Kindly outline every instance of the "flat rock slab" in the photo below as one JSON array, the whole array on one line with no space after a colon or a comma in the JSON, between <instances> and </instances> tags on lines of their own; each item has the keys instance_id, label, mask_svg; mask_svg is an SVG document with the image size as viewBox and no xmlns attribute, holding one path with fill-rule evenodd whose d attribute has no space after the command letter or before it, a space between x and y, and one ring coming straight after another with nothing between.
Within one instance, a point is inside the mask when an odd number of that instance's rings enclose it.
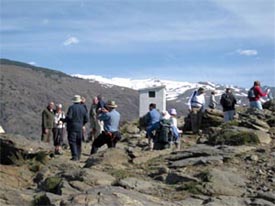
<instances>
[{"instance_id":1,"label":"flat rock slab","mask_svg":"<svg viewBox=\"0 0 275 206\"><path fill-rule=\"evenodd\" d=\"M171 161L169 167L171 168L175 168L191 166L198 165L206 165L208 164L219 165L223 164L223 157L221 156L211 156L207 157L197 157L185 159L172 162Z\"/></svg>"},{"instance_id":2,"label":"flat rock slab","mask_svg":"<svg viewBox=\"0 0 275 206\"><path fill-rule=\"evenodd\" d=\"M238 172L233 170L227 169L222 170L218 169L213 169L209 171L208 178L208 182L205 183L204 188L205 189L204 193L206 194L213 195L217 195L234 196L239 197L243 194L245 193L246 182L247 180L241 176Z\"/></svg>"},{"instance_id":3,"label":"flat rock slab","mask_svg":"<svg viewBox=\"0 0 275 206\"><path fill-rule=\"evenodd\" d=\"M74 205L83 206L87 206L85 205L94 206L136 206L177 206L178 204L171 203L150 195L145 195L138 192L132 190L128 190L121 187L107 186L109 187L97 187L90 190L83 194L74 195L62 202L67 206L76 206Z\"/></svg>"}]
</instances>

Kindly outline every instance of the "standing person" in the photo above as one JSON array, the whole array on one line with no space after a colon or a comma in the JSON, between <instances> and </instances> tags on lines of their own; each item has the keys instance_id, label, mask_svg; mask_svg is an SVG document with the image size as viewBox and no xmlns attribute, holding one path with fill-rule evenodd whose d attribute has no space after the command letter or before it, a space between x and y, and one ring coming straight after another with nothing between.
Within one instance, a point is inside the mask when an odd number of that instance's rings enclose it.
<instances>
[{"instance_id":1,"label":"standing person","mask_svg":"<svg viewBox=\"0 0 275 206\"><path fill-rule=\"evenodd\" d=\"M67 123L68 139L72 157L71 160L75 161L80 160L81 153L82 135L82 131L83 127L88 121L88 114L86 110L81 103L81 98L79 95L75 95L73 99L74 104L70 106L66 115L65 122Z\"/></svg>"},{"instance_id":2,"label":"standing person","mask_svg":"<svg viewBox=\"0 0 275 206\"><path fill-rule=\"evenodd\" d=\"M83 106L84 107L86 112L88 113L88 109L86 105L86 98L82 96L81 97L81 102L80 102ZM85 143L86 138L85 140L86 132L86 128L87 127L83 126L82 131L82 142L83 140Z\"/></svg>"},{"instance_id":3,"label":"standing person","mask_svg":"<svg viewBox=\"0 0 275 206\"><path fill-rule=\"evenodd\" d=\"M49 103L46 109L43 110L42 115L42 132L41 141L45 142L50 143L53 135L52 136L52 131L54 124L54 102L49 102Z\"/></svg>"},{"instance_id":4,"label":"standing person","mask_svg":"<svg viewBox=\"0 0 275 206\"><path fill-rule=\"evenodd\" d=\"M175 108L171 108L173 109L170 109L169 113L171 117L170 116L171 122L171 124L173 132L173 141L175 144L177 149L179 149L180 145L180 135L182 132L182 130L179 130L177 126L177 112Z\"/></svg>"},{"instance_id":5,"label":"standing person","mask_svg":"<svg viewBox=\"0 0 275 206\"><path fill-rule=\"evenodd\" d=\"M215 99L215 93L216 95L215 91L212 91L210 95L209 104L209 108L214 109L216 108L217 104L216 100Z\"/></svg>"},{"instance_id":6,"label":"standing person","mask_svg":"<svg viewBox=\"0 0 275 206\"><path fill-rule=\"evenodd\" d=\"M154 149L153 148L153 141L154 136L152 132L157 129L158 129L159 125L159 122L161 118L161 114L157 111L155 103L151 103L150 105L149 103L149 111L146 115L145 117L146 125L146 137L148 138L148 142L150 150Z\"/></svg>"},{"instance_id":7,"label":"standing person","mask_svg":"<svg viewBox=\"0 0 275 206\"><path fill-rule=\"evenodd\" d=\"M222 104L224 115L224 121L226 122L230 121L234 119L235 111L235 105L237 102L235 97L232 93L232 90L230 88L226 88L226 90L224 94L222 94L220 101L221 106Z\"/></svg>"},{"instance_id":8,"label":"standing person","mask_svg":"<svg viewBox=\"0 0 275 206\"><path fill-rule=\"evenodd\" d=\"M117 106L115 102L110 100L106 105L107 109L103 107L101 113L98 117L98 119L104 121L104 129L100 135L95 139L92 145L91 154L93 154L97 152L98 148L99 148L105 144L107 144L108 148L116 147L116 143L121 139L120 131L119 133L120 113L116 110Z\"/></svg>"},{"instance_id":9,"label":"standing person","mask_svg":"<svg viewBox=\"0 0 275 206\"><path fill-rule=\"evenodd\" d=\"M199 89L194 91L190 97L188 102L188 106L190 114L191 120L191 127L194 134L196 134L200 132L200 130L202 119L203 113L205 110L205 93L204 88L200 87Z\"/></svg>"},{"instance_id":10,"label":"standing person","mask_svg":"<svg viewBox=\"0 0 275 206\"><path fill-rule=\"evenodd\" d=\"M104 102L103 97L102 95L98 95L97 97L98 101L96 109L97 115L101 114L102 112L102 110L106 109L105 105L106 106L105 100ZM99 133L101 133L104 129L104 122L98 119L98 123L100 127L100 129Z\"/></svg>"},{"instance_id":11,"label":"standing person","mask_svg":"<svg viewBox=\"0 0 275 206\"><path fill-rule=\"evenodd\" d=\"M96 97L94 97L92 101L92 102L89 114L90 120L90 130L89 141L91 141L98 137L100 133L100 127L99 120L97 118L97 110L98 98Z\"/></svg>"},{"instance_id":12,"label":"standing person","mask_svg":"<svg viewBox=\"0 0 275 206\"><path fill-rule=\"evenodd\" d=\"M62 104L57 104L56 107L54 119L53 137L54 141L55 150L55 154L62 154L61 149L61 147L63 143L63 139L65 127L65 124L61 120L65 118L65 114L63 110L62 112Z\"/></svg>"},{"instance_id":13,"label":"standing person","mask_svg":"<svg viewBox=\"0 0 275 206\"><path fill-rule=\"evenodd\" d=\"M267 89L266 92L263 92L261 88L260 82L258 81L254 81L254 85L253 86L248 92L248 97L250 102L250 106L251 108L255 108L260 110L264 109L262 108L261 97L263 97L268 96L270 92L270 89Z\"/></svg>"}]
</instances>

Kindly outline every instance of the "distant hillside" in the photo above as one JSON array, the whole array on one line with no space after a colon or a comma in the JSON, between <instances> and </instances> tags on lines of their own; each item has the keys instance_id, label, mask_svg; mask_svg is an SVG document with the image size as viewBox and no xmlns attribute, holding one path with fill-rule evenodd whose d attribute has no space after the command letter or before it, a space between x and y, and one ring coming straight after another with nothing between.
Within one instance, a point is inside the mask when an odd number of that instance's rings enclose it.
<instances>
[{"instance_id":1,"label":"distant hillside","mask_svg":"<svg viewBox=\"0 0 275 206\"><path fill-rule=\"evenodd\" d=\"M176 108L179 116L187 114L187 101L193 91L200 86L206 87L206 101L208 101L211 90L217 90L216 100L219 101L221 95L227 86L205 82L194 83L182 82L177 82L165 80L150 79L144 80L134 80L119 78L108 79L94 75L73 77L62 72L42 67L38 67L28 64L16 61L5 59L0 59L1 72L0 73L0 93L1 97L0 102L1 113L0 120L0 124L6 132L13 133L39 138L41 130L41 113L46 106L48 102L52 100L57 103L63 103L65 111L71 103L71 99L75 94L79 94L87 98L87 106L90 107L92 97L101 93L106 99L114 99L119 105L118 109L121 113L123 121L136 119L138 116L138 93L137 89L141 86L145 86L149 87L154 85L165 84L167 89L167 109ZM240 105L246 105L248 102L246 96L247 90L244 88L233 87L237 100ZM271 89L274 97L275 91L274 87ZM91 70L91 74L94 72Z\"/></svg>"},{"instance_id":2,"label":"distant hillside","mask_svg":"<svg viewBox=\"0 0 275 206\"><path fill-rule=\"evenodd\" d=\"M48 102L52 100L56 103L62 103L66 112L68 106L72 104L71 100L74 95L78 94L87 98L87 106L90 108L92 97L101 93L105 99L113 99L117 102L118 106L117 110L121 113L123 121L138 118L138 92L134 90L115 86L111 88L109 88L96 82L90 83L86 80L78 78L72 77L64 73L54 70L39 67L19 62L4 59L0 59L0 64L1 68L0 75L1 94L0 105L1 110L0 125L9 133L15 133L36 138L40 138L41 130L41 114Z\"/></svg>"}]
</instances>

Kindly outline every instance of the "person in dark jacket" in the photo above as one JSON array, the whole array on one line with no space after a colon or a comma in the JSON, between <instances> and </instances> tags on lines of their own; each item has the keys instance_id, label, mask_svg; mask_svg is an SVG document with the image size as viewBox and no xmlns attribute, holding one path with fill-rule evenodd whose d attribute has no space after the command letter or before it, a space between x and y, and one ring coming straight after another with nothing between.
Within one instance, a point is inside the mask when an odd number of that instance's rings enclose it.
<instances>
[{"instance_id":1,"label":"person in dark jacket","mask_svg":"<svg viewBox=\"0 0 275 206\"><path fill-rule=\"evenodd\" d=\"M226 122L230 121L234 119L235 111L235 105L237 102L235 97L232 93L232 90L230 88L226 88L226 90L224 94L222 94L220 101L221 106L222 104L224 115L224 121Z\"/></svg>"},{"instance_id":2,"label":"person in dark jacket","mask_svg":"<svg viewBox=\"0 0 275 206\"><path fill-rule=\"evenodd\" d=\"M68 139L72 157L71 160L76 161L80 160L81 153L82 135L82 131L83 127L88 121L88 115L87 110L83 106L81 103L81 98L79 95L75 95L73 99L74 104L70 106L66 115L65 121L67 124Z\"/></svg>"},{"instance_id":3,"label":"person in dark jacket","mask_svg":"<svg viewBox=\"0 0 275 206\"><path fill-rule=\"evenodd\" d=\"M52 132L54 125L54 109L53 111L54 106L54 102L49 102L48 106L47 107L42 113L42 132L41 141L45 142L50 143L52 138L53 138L53 134Z\"/></svg>"}]
</instances>

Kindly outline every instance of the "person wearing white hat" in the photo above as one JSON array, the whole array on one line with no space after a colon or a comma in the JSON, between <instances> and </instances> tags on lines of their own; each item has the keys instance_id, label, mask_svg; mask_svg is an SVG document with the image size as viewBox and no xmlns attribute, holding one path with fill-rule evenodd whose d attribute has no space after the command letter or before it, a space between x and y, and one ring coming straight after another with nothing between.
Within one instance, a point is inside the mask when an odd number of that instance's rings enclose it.
<instances>
[{"instance_id":1,"label":"person wearing white hat","mask_svg":"<svg viewBox=\"0 0 275 206\"><path fill-rule=\"evenodd\" d=\"M67 124L68 138L70 148L72 157L71 160L76 161L80 160L81 153L82 135L82 129L84 125L88 122L88 115L87 110L83 106L81 103L81 96L79 95L75 95L72 100L74 104L69 107L65 120Z\"/></svg>"},{"instance_id":2,"label":"person wearing white hat","mask_svg":"<svg viewBox=\"0 0 275 206\"><path fill-rule=\"evenodd\" d=\"M105 106L107 109L106 108L102 108L101 112L103 113L99 114L98 119L104 122L104 129L100 135L95 139L92 145L91 154L91 155L97 152L98 148L99 148L105 144L107 144L108 148L115 147L117 142L121 139L121 136L119 131L120 117L120 113L116 110L117 106L115 102L116 101L109 100Z\"/></svg>"},{"instance_id":3,"label":"person wearing white hat","mask_svg":"<svg viewBox=\"0 0 275 206\"><path fill-rule=\"evenodd\" d=\"M180 144L180 135L182 132L182 130L179 130L177 126L177 112L175 108L171 108L169 112L171 116L171 120L172 124L171 124L173 131L173 143L175 143L177 149L178 148L179 150Z\"/></svg>"}]
</instances>

